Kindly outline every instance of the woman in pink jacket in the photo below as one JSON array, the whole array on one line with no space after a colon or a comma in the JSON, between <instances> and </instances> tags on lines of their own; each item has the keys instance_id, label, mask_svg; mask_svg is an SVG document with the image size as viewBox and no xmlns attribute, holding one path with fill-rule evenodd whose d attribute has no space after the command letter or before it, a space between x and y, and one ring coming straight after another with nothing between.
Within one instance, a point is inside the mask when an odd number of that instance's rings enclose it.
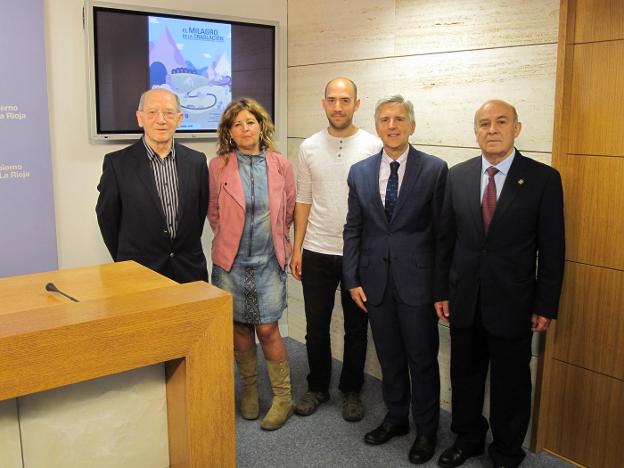
<instances>
[{"instance_id":1,"label":"woman in pink jacket","mask_svg":"<svg viewBox=\"0 0 624 468\"><path fill-rule=\"evenodd\" d=\"M240 380L241 398L240 406L243 419L256 419L260 415L257 388L257 363L255 337L257 333L266 360L274 397L271 407L261 424L262 429L273 430L280 428L293 413L288 357L286 348L278 327L278 322L286 305L286 266L292 251L289 235L295 204L295 186L291 164L284 156L276 152L273 140L274 127L267 112L253 99L246 98L229 103L222 116L218 130L218 155L209 162L209 185L210 193L208 217L214 234L212 249L212 284L233 294L234 310L234 347Z\"/></svg>"}]
</instances>

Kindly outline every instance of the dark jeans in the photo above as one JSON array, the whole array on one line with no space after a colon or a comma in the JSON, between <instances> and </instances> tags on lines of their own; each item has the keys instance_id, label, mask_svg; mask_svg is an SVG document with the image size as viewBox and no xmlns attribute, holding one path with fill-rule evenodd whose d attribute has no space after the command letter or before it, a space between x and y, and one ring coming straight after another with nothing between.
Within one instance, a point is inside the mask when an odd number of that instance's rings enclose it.
<instances>
[{"instance_id":1,"label":"dark jeans","mask_svg":"<svg viewBox=\"0 0 624 468\"><path fill-rule=\"evenodd\" d=\"M360 392L363 382L363 372L366 355L368 320L366 313L358 308L351 298L349 291L342 288L342 256L329 255L304 250L302 256L302 283L305 303L306 327L306 345L310 372L307 378L309 390L317 392L327 392L329 388L332 362L330 338L330 325L336 289L340 283L345 332L343 362L339 386L341 392Z\"/></svg>"}]
</instances>

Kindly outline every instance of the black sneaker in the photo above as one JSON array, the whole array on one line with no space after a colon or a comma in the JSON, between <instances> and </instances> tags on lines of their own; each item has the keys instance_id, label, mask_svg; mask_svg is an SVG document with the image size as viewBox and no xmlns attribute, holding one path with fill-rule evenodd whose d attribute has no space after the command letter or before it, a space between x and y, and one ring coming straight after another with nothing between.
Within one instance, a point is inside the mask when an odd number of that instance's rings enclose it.
<instances>
[{"instance_id":1,"label":"black sneaker","mask_svg":"<svg viewBox=\"0 0 624 468\"><path fill-rule=\"evenodd\" d=\"M307 391L301 399L297 403L295 407L295 413L301 416L308 416L314 413L317 409L319 405L328 401L330 397L329 392L319 392Z\"/></svg>"}]
</instances>

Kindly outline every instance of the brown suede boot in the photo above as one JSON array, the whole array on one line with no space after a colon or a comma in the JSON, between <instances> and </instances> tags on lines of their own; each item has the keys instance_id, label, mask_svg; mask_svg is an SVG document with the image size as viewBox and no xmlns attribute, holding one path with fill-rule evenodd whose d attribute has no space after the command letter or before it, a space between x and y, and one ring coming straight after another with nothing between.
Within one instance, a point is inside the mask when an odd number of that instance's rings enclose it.
<instances>
[{"instance_id":1,"label":"brown suede boot","mask_svg":"<svg viewBox=\"0 0 624 468\"><path fill-rule=\"evenodd\" d=\"M289 362L286 360L280 361L267 361L267 366L274 395L271 408L266 415L261 424L261 428L265 430L276 430L283 426L294 411L294 406L292 401Z\"/></svg>"},{"instance_id":2,"label":"brown suede boot","mask_svg":"<svg viewBox=\"0 0 624 468\"><path fill-rule=\"evenodd\" d=\"M259 416L259 406L257 386L257 360L256 345L249 350L242 352L235 352L235 356L239 373L240 393L240 411L243 418L249 420L256 420Z\"/></svg>"}]
</instances>

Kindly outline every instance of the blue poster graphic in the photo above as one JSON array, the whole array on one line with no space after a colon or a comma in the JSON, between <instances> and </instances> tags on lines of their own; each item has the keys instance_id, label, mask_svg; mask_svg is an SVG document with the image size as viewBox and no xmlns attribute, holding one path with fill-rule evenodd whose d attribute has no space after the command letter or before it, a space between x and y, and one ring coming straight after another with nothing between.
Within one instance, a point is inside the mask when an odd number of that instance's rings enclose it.
<instances>
[{"instance_id":1,"label":"blue poster graphic","mask_svg":"<svg viewBox=\"0 0 624 468\"><path fill-rule=\"evenodd\" d=\"M231 100L232 79L231 54L231 25L213 22L149 16L149 71L151 87L165 87L178 95L185 118L180 126L181 130L206 129L216 129L223 110Z\"/></svg>"}]
</instances>

